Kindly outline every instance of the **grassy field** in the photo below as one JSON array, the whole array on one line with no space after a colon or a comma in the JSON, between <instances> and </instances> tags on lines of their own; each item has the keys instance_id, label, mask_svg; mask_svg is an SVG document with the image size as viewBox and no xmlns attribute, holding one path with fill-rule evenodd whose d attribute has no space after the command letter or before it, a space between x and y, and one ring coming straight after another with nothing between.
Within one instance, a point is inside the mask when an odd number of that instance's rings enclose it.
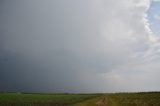
<instances>
[{"instance_id":1,"label":"grassy field","mask_svg":"<svg viewBox=\"0 0 160 106\"><path fill-rule=\"evenodd\" d=\"M160 93L156 92L151 92L149 93L124 93L114 94L108 95L107 100L108 104L107 102L108 106L160 106Z\"/></svg>"},{"instance_id":2,"label":"grassy field","mask_svg":"<svg viewBox=\"0 0 160 106\"><path fill-rule=\"evenodd\" d=\"M72 105L82 101L84 101L92 98L97 96L99 95L83 94L31 94L15 93L0 93L0 106L72 106Z\"/></svg>"},{"instance_id":3,"label":"grassy field","mask_svg":"<svg viewBox=\"0 0 160 106\"><path fill-rule=\"evenodd\" d=\"M101 95L101 96L89 99L90 100L83 101L74 105L75 106L109 106L107 103L107 96L105 95Z\"/></svg>"},{"instance_id":4,"label":"grassy field","mask_svg":"<svg viewBox=\"0 0 160 106\"><path fill-rule=\"evenodd\" d=\"M124 93L106 94L32 94L14 93L0 93L0 106L160 106L160 92L149 92L147 93Z\"/></svg>"},{"instance_id":5,"label":"grassy field","mask_svg":"<svg viewBox=\"0 0 160 106\"><path fill-rule=\"evenodd\" d=\"M146 93L123 93L109 94L103 95L100 97L95 98L88 100L82 102L75 105L76 106L160 106L160 93L157 92L153 93L155 92L149 93L150 92Z\"/></svg>"}]
</instances>

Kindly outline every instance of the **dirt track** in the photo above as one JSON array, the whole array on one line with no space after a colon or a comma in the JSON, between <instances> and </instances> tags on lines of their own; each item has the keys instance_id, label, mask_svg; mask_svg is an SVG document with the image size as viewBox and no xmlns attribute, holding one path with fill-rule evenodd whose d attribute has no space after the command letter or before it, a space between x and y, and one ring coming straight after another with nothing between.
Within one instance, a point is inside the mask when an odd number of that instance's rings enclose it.
<instances>
[{"instance_id":1,"label":"dirt track","mask_svg":"<svg viewBox=\"0 0 160 106\"><path fill-rule=\"evenodd\" d=\"M97 102L96 103L97 106L107 106L107 102L105 97L102 98Z\"/></svg>"}]
</instances>

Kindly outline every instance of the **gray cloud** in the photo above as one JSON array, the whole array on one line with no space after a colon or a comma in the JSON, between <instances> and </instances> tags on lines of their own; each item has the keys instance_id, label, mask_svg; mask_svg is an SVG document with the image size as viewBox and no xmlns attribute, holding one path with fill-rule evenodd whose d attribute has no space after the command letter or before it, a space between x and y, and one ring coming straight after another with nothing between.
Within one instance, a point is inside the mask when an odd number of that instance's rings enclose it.
<instances>
[{"instance_id":1,"label":"gray cloud","mask_svg":"<svg viewBox=\"0 0 160 106\"><path fill-rule=\"evenodd\" d=\"M68 1L62 0L61 1L55 0L36 0L34 1L30 0L24 1L26 0L1 0L1 20L0 53L0 82L3 86L0 86L0 91L14 91L37 92L104 92L144 90L157 90L160 86L156 85L150 88L150 83L154 82L157 78L150 80L154 75L148 70L154 69L153 73L158 74L157 70L159 69L158 64L155 60L150 60L147 63L148 56L151 57L150 54L155 55L156 50L154 49L158 42L158 41L151 42L151 37L154 38L154 36L149 29L146 17L146 12L149 6L149 1L127 0L122 1L110 0L102 0L98 1L94 0L66 0ZM130 86L131 83L137 86Z\"/></svg>"}]
</instances>

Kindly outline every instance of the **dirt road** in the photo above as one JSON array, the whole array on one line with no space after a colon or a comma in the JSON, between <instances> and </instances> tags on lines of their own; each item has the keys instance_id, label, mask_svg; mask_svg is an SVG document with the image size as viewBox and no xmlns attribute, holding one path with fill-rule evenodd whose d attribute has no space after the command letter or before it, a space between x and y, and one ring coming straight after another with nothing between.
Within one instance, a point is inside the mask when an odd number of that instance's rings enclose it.
<instances>
[{"instance_id":1,"label":"dirt road","mask_svg":"<svg viewBox=\"0 0 160 106\"><path fill-rule=\"evenodd\" d=\"M107 97L106 96L102 96L100 97L99 97L87 100L88 101L84 101L73 106L107 106Z\"/></svg>"},{"instance_id":2,"label":"dirt road","mask_svg":"<svg viewBox=\"0 0 160 106\"><path fill-rule=\"evenodd\" d=\"M107 102L106 97L101 98L97 103L96 101L96 104L98 106L107 106Z\"/></svg>"}]
</instances>

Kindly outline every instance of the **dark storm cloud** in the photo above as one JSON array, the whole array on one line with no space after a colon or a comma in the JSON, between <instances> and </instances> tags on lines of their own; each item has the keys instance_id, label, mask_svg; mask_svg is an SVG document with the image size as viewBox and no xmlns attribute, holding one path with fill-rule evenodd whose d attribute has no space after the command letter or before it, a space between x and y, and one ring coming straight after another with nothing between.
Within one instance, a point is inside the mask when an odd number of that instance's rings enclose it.
<instances>
[{"instance_id":1,"label":"dark storm cloud","mask_svg":"<svg viewBox=\"0 0 160 106\"><path fill-rule=\"evenodd\" d=\"M0 31L0 85L0 91L13 91L36 92L100 92L111 91L130 90L130 83L127 79L129 75L134 81L134 75L137 76L137 74L130 75L129 72L124 73L123 71L130 69L130 64L133 64L137 67L142 67L142 71L147 68L144 66L139 66L139 55L143 54L148 48L148 42L147 37L149 33L145 28L147 22L143 20L148 5L146 1L140 2L136 2L133 0L127 0L122 2L106 0L108 1L101 0L99 1L91 0L17 0L0 0L0 24L1 22ZM112 83L118 84L116 86ZM141 86L141 83L137 84ZM122 85L126 85L123 88ZM134 72L136 69L131 72Z\"/></svg>"},{"instance_id":2,"label":"dark storm cloud","mask_svg":"<svg viewBox=\"0 0 160 106\"><path fill-rule=\"evenodd\" d=\"M84 86L83 81L86 82L83 77L86 71L91 71L91 73L95 73L98 70L95 68L100 68L103 63L103 57L95 52L100 48L96 48L101 45L100 40L95 37L100 33L96 30L99 25L95 20L93 16L91 8L91 4L87 1L49 1L51 0L43 1L33 1L31 0L27 1L21 0L23 1L17 0L12 1L2 1L2 9L1 14L2 18L1 45L2 43L1 52L1 81L1 90L32 91L38 91L69 92L74 91L72 92L81 91L86 91L90 89L85 87L88 83ZM92 76L87 76L93 80ZM91 66L93 70L90 69Z\"/></svg>"}]
</instances>

